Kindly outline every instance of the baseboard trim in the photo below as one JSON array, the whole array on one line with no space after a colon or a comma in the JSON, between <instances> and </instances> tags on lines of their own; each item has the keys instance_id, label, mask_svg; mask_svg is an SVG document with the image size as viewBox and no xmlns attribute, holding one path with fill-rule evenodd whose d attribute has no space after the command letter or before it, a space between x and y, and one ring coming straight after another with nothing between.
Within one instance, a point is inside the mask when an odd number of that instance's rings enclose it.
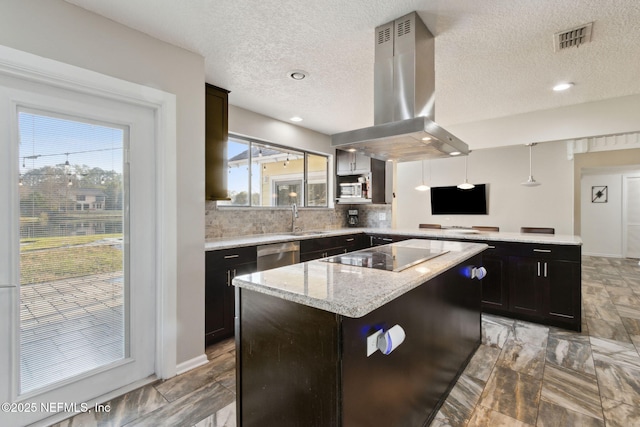
<instances>
[{"instance_id":1,"label":"baseboard trim","mask_svg":"<svg viewBox=\"0 0 640 427\"><path fill-rule=\"evenodd\" d=\"M208 359L205 353L201 355L181 363L177 364L176 369L176 376L186 372L208 363Z\"/></svg>"},{"instance_id":2,"label":"baseboard trim","mask_svg":"<svg viewBox=\"0 0 640 427\"><path fill-rule=\"evenodd\" d=\"M585 252L583 251L582 255L589 256L601 257L612 258L623 258L622 254L613 254L601 253Z\"/></svg>"}]
</instances>

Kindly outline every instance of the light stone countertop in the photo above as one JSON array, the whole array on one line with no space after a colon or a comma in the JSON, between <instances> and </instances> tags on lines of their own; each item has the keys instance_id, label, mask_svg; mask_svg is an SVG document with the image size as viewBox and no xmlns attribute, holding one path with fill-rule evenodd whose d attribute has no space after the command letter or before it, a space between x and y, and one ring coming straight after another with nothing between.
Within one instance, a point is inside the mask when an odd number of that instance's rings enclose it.
<instances>
[{"instance_id":1,"label":"light stone countertop","mask_svg":"<svg viewBox=\"0 0 640 427\"><path fill-rule=\"evenodd\" d=\"M326 262L316 260L236 277L233 281L234 286L247 289L352 318L359 318L378 308L486 249L486 244L412 239L391 244L395 246L407 246L448 252L399 272L395 272Z\"/></svg>"},{"instance_id":2,"label":"light stone countertop","mask_svg":"<svg viewBox=\"0 0 640 427\"><path fill-rule=\"evenodd\" d=\"M424 238L453 238L457 240L479 240L543 244L568 245L583 245L580 236L568 235L557 235L527 234L512 232L471 232L467 229L402 229L380 228L345 228L343 229L318 231L319 234L296 235L289 233L279 233L259 235L242 236L233 238L212 239L205 243L205 251L225 249L284 242L361 233L383 234L413 236Z\"/></svg>"}]
</instances>

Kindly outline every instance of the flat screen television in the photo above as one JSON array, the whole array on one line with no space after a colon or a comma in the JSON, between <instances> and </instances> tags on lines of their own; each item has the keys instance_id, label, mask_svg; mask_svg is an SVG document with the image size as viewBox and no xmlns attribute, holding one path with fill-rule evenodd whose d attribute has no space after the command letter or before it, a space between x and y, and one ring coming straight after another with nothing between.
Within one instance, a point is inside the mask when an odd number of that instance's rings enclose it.
<instances>
[{"instance_id":1,"label":"flat screen television","mask_svg":"<svg viewBox=\"0 0 640 427\"><path fill-rule=\"evenodd\" d=\"M439 187L432 187L430 191L432 215L452 215L456 214L465 215L482 215L487 214L487 184L476 184L474 188L466 190L461 190L455 186Z\"/></svg>"}]
</instances>

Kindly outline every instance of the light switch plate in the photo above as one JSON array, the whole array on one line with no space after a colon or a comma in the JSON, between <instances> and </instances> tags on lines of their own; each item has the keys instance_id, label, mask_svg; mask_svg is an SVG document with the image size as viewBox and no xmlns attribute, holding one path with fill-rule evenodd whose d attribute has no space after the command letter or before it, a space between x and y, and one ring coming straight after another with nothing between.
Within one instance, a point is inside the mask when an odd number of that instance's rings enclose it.
<instances>
[{"instance_id":1,"label":"light switch plate","mask_svg":"<svg viewBox=\"0 0 640 427\"><path fill-rule=\"evenodd\" d=\"M379 215L379 220L381 221L385 221L386 219L386 213L384 212L380 212Z\"/></svg>"},{"instance_id":2,"label":"light switch plate","mask_svg":"<svg viewBox=\"0 0 640 427\"><path fill-rule=\"evenodd\" d=\"M371 356L377 349L377 340L378 336L383 335L383 330L379 330L367 337L367 357Z\"/></svg>"}]
</instances>

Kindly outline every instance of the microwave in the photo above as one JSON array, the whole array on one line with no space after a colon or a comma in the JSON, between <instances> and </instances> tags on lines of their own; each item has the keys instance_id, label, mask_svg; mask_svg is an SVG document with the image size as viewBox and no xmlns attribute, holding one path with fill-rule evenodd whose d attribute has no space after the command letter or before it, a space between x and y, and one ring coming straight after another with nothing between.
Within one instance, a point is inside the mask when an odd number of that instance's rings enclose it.
<instances>
[{"instance_id":1,"label":"microwave","mask_svg":"<svg viewBox=\"0 0 640 427\"><path fill-rule=\"evenodd\" d=\"M363 198L363 183L340 183L340 193L339 198Z\"/></svg>"}]
</instances>

